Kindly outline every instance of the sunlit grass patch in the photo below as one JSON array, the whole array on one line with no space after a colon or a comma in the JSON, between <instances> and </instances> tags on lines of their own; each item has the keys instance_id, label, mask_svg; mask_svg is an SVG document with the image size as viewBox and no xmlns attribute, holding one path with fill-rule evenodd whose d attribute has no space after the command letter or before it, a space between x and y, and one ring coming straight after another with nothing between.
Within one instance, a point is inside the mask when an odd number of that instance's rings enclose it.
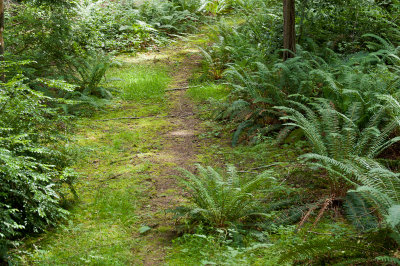
<instances>
[{"instance_id":1,"label":"sunlit grass patch","mask_svg":"<svg viewBox=\"0 0 400 266\"><path fill-rule=\"evenodd\" d=\"M34 250L31 260L40 265L79 265L83 264L98 265L115 265L128 264L132 261L130 251L136 243L131 236L134 231L132 225L136 220L136 204L137 198L135 192L136 188L131 182L130 186L121 189L97 188L97 192L92 191L96 196L92 199L88 199L86 203L74 211L75 215L74 219L63 230L59 229L48 235L41 245L46 248Z\"/></svg>"},{"instance_id":2,"label":"sunlit grass patch","mask_svg":"<svg viewBox=\"0 0 400 266\"><path fill-rule=\"evenodd\" d=\"M132 66L115 68L111 69L107 75L108 82L107 86L114 87L120 90L122 99L127 100L141 101L146 100L155 100L160 101L164 99L165 89L170 81L170 77L166 69L158 66L144 65L130 65Z\"/></svg>"},{"instance_id":3,"label":"sunlit grass patch","mask_svg":"<svg viewBox=\"0 0 400 266\"><path fill-rule=\"evenodd\" d=\"M205 85L191 87L187 92L194 100L201 102L205 101L211 98L214 99L220 100L226 97L229 93L229 89L227 89L225 85L219 84L203 84Z\"/></svg>"}]
</instances>

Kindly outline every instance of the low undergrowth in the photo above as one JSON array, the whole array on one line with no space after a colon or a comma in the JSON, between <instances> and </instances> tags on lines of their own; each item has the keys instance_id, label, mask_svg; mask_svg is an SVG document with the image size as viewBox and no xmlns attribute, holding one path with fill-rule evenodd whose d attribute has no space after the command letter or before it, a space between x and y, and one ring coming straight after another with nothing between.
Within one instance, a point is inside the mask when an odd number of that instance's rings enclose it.
<instances>
[{"instance_id":1,"label":"low undergrowth","mask_svg":"<svg viewBox=\"0 0 400 266\"><path fill-rule=\"evenodd\" d=\"M166 70L157 66L147 65L141 66L111 68L107 74L106 86L118 88L118 95L124 96L118 101L114 100L105 110L96 112L92 117L79 119L76 123L73 137L70 141L69 147L75 159L75 163L70 166L80 173L74 188L79 198L76 204L66 206L70 213L69 220L58 227L48 229L46 233L26 240L22 248L15 249L11 254L19 263L26 264L113 264L118 265L135 263L142 258L131 256L132 249L137 246L139 240L132 237L142 227L137 209L141 209L146 187L142 185L147 182L153 173L160 170L146 158L163 148L162 133L170 127L165 120L155 119L129 120L117 119L123 117L157 116L166 112L167 104L164 100L164 90L170 79ZM131 94L137 101L128 102L124 95L140 88L139 92ZM151 89L157 86L155 92Z\"/></svg>"},{"instance_id":2,"label":"low undergrowth","mask_svg":"<svg viewBox=\"0 0 400 266\"><path fill-rule=\"evenodd\" d=\"M142 65L131 65L133 66L117 67L110 70L107 75L108 86L117 88L120 92L122 100L139 102L148 101L164 101L165 89L170 81L170 78L165 68Z\"/></svg>"}]
</instances>

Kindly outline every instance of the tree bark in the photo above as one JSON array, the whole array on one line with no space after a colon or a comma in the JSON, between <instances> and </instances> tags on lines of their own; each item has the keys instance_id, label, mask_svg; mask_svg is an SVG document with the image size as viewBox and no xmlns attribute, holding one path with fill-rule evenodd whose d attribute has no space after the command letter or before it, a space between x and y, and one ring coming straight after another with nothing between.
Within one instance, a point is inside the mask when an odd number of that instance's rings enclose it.
<instances>
[{"instance_id":1,"label":"tree bark","mask_svg":"<svg viewBox=\"0 0 400 266\"><path fill-rule=\"evenodd\" d=\"M294 57L294 53L296 53L296 43L295 20L295 0L283 0L283 7L284 27L284 31L283 35L284 43L284 49L287 51L284 51L283 56L283 60Z\"/></svg>"},{"instance_id":2,"label":"tree bark","mask_svg":"<svg viewBox=\"0 0 400 266\"><path fill-rule=\"evenodd\" d=\"M4 15L4 0L0 0L0 61L3 62L4 60L4 54L5 50L4 43L4 28L5 24ZM0 77L1 81L5 82L4 63L2 67L1 65L0 73Z\"/></svg>"}]
</instances>

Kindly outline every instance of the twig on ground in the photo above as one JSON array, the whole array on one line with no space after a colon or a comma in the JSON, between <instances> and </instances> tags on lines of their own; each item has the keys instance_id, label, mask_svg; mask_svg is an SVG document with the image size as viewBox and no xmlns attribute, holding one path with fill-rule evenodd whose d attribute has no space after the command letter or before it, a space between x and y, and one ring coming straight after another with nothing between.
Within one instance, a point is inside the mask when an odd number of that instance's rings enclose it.
<instances>
[{"instance_id":1,"label":"twig on ground","mask_svg":"<svg viewBox=\"0 0 400 266\"><path fill-rule=\"evenodd\" d=\"M164 91L168 92L173 91L186 90L190 88L189 86L185 87L179 88L167 89Z\"/></svg>"},{"instance_id":2,"label":"twig on ground","mask_svg":"<svg viewBox=\"0 0 400 266\"><path fill-rule=\"evenodd\" d=\"M310 208L309 209L305 215L304 215L295 231L296 234L300 229L301 229L304 224L308 219L313 211L319 207L319 205L315 205Z\"/></svg>"},{"instance_id":3,"label":"twig on ground","mask_svg":"<svg viewBox=\"0 0 400 266\"><path fill-rule=\"evenodd\" d=\"M238 173L245 173L256 174L260 174L258 172L244 171L238 171Z\"/></svg>"},{"instance_id":4,"label":"twig on ground","mask_svg":"<svg viewBox=\"0 0 400 266\"><path fill-rule=\"evenodd\" d=\"M168 89L164 90L167 92L175 91L186 90L190 88L202 87L200 86L188 86L184 87L176 88Z\"/></svg>"},{"instance_id":5,"label":"twig on ground","mask_svg":"<svg viewBox=\"0 0 400 266\"><path fill-rule=\"evenodd\" d=\"M312 233L318 235L333 235L333 233L324 233L311 231L307 231L308 233Z\"/></svg>"},{"instance_id":6,"label":"twig on ground","mask_svg":"<svg viewBox=\"0 0 400 266\"><path fill-rule=\"evenodd\" d=\"M135 120L149 118L184 118L186 117L196 115L193 113L186 113L188 114L178 115L173 115L159 116L155 115L149 116L131 117L124 117L116 118L106 119L94 120L97 121L106 121L123 120Z\"/></svg>"},{"instance_id":7,"label":"twig on ground","mask_svg":"<svg viewBox=\"0 0 400 266\"><path fill-rule=\"evenodd\" d=\"M132 117L126 117L114 118L108 119L94 120L97 121L105 121L122 120L134 120L148 118L164 118L177 117L173 115L162 116L152 115L153 116L148 116Z\"/></svg>"},{"instance_id":8,"label":"twig on ground","mask_svg":"<svg viewBox=\"0 0 400 266\"><path fill-rule=\"evenodd\" d=\"M250 170L258 170L267 168L281 164L279 161L278 163L274 163L269 165L263 166L258 167L249 169ZM238 173L249 173L258 174L258 172L244 171L238 171Z\"/></svg>"},{"instance_id":9,"label":"twig on ground","mask_svg":"<svg viewBox=\"0 0 400 266\"><path fill-rule=\"evenodd\" d=\"M332 197L326 199L317 217L312 226L312 228L316 226L316 225L322 217L325 212L327 209L332 203L335 198L335 195L330 196Z\"/></svg>"}]
</instances>

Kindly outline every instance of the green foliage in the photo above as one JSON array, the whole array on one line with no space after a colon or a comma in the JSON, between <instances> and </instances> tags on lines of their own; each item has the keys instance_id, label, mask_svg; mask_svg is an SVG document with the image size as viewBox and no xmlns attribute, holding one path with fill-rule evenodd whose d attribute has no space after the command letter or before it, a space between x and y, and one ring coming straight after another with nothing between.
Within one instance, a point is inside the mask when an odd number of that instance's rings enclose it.
<instances>
[{"instance_id":1,"label":"green foliage","mask_svg":"<svg viewBox=\"0 0 400 266\"><path fill-rule=\"evenodd\" d=\"M78 58L68 57L67 62L66 69L60 69L61 73L65 80L78 86L74 92L79 92L83 96L96 96L99 98L111 98L111 94L106 88L100 87L100 83L101 83L105 75L111 64L111 60L109 57L102 54L96 54L92 53L91 55L79 57ZM63 96L68 98L68 95Z\"/></svg>"},{"instance_id":2,"label":"green foliage","mask_svg":"<svg viewBox=\"0 0 400 266\"><path fill-rule=\"evenodd\" d=\"M192 13L196 13L200 11L199 10L201 4L201 0L171 0L169 1L173 3L173 5L178 7L178 11L179 10L183 11L186 10Z\"/></svg>"},{"instance_id":3,"label":"green foliage","mask_svg":"<svg viewBox=\"0 0 400 266\"><path fill-rule=\"evenodd\" d=\"M399 196L400 192L400 175L379 166L379 165L365 172L367 173L358 179L359 184L356 189L355 192L361 195L366 200L376 208L377 212L384 216L386 225L393 231L394 239L398 241L400 234L399 227L398 226L400 222Z\"/></svg>"},{"instance_id":4,"label":"green foliage","mask_svg":"<svg viewBox=\"0 0 400 266\"><path fill-rule=\"evenodd\" d=\"M258 251L268 250L272 245L265 243L257 243L251 244L247 247L236 247L231 245L232 241L225 236L231 237L235 230L229 230L226 232L220 232L220 235L214 236L205 234L200 230L194 234L187 234L173 241L174 244L172 254L169 255L167 259L167 265L236 265L254 265L253 262L257 259Z\"/></svg>"},{"instance_id":5,"label":"green foliage","mask_svg":"<svg viewBox=\"0 0 400 266\"><path fill-rule=\"evenodd\" d=\"M265 172L253 178L248 178L240 177L236 170L233 166L229 166L227 174L222 175L210 167L205 168L199 165L198 166L199 175L195 175L185 170L188 180L181 180L191 195L191 199L196 206L188 209L188 214L196 219L217 227L225 227L230 223L236 223L245 218L252 216L265 215L256 211L258 202L256 193L266 188L267 182L275 179L270 178L271 172Z\"/></svg>"},{"instance_id":6,"label":"green foliage","mask_svg":"<svg viewBox=\"0 0 400 266\"><path fill-rule=\"evenodd\" d=\"M199 10L202 11L204 10L210 13L215 16L216 15L220 15L229 12L232 7L232 0L203 0L201 4L202 4Z\"/></svg>"},{"instance_id":7,"label":"green foliage","mask_svg":"<svg viewBox=\"0 0 400 266\"><path fill-rule=\"evenodd\" d=\"M360 173L354 167L356 162L363 164L355 158L362 157L370 159L375 158L386 149L395 143L400 140L399 137L389 138L398 126L395 120L386 120L384 108L380 109L370 120L365 128L359 128L356 123L359 117L359 109L355 103L348 113L343 114L335 110L332 106L330 102L324 99L319 99L317 103L312 104L315 110L307 106L297 102L291 102L295 108L285 107L278 107L283 112L287 114L280 119L289 121L285 125L300 127L313 148L313 153L309 153L301 156L312 165L326 169L330 175L331 181L331 190L334 195L343 195L346 185L341 183L344 181L354 184L354 178Z\"/></svg>"},{"instance_id":8,"label":"green foliage","mask_svg":"<svg viewBox=\"0 0 400 266\"><path fill-rule=\"evenodd\" d=\"M363 232L375 229L378 227L378 221L377 217L373 215L372 207L374 207L360 196L353 192L348 192L345 199L344 204L344 208L346 212L346 216L353 224L357 229Z\"/></svg>"},{"instance_id":9,"label":"green foliage","mask_svg":"<svg viewBox=\"0 0 400 266\"><path fill-rule=\"evenodd\" d=\"M105 98L111 98L111 91L99 85L111 63L110 56L104 54L104 51L129 52L134 52L146 49L154 49L168 42L167 38L190 30L199 19L201 14L197 12L201 2L193 0L177 1L147 2L138 8L135 1L110 2L91 0L86 0L67 5L43 5L36 3L26 3L12 2L6 10L6 25L15 25L6 31L7 49L7 56L13 60L22 60L29 59L32 63L22 68L23 73L33 80L37 77L57 79L63 79L78 86L77 91L66 93L56 93L50 88L46 92L40 84L38 89L53 97L60 97L77 100L96 108L101 105L92 97ZM78 108L68 109L64 104L64 109L69 112L76 112Z\"/></svg>"},{"instance_id":10,"label":"green foliage","mask_svg":"<svg viewBox=\"0 0 400 266\"><path fill-rule=\"evenodd\" d=\"M361 109L358 124L366 124L382 102L376 94L395 94L399 91L398 68L398 51L392 43L381 37L366 33L370 23L363 21L363 30L357 33L357 38L362 45L355 49L353 54L338 54L333 51L342 51L328 45L321 45L320 39L301 38L306 29L318 31L326 38L326 32L320 28L311 27L307 16L320 16L321 23L326 24L326 19L341 17L344 23L354 20L345 20L346 14L337 13L350 3L328 1L322 5L323 9L328 8L325 17L318 12L314 14L316 2L306 1L298 3L300 9L307 10L300 19L300 45L295 58L281 63L278 51L281 47L280 27L282 27L282 17L275 15L281 12L281 6L272 1L252 3L247 9L243 7L243 15L239 18L240 23L230 24L226 22L218 24L211 36L214 43L203 50L205 70L211 78L224 81L233 88L227 104L222 103L220 119L233 119L238 125L233 141L234 145L244 133L251 137L280 129L279 116L271 107L278 105L287 105L288 96L299 94L302 98L323 97L331 100L338 111L346 113L355 101L359 103ZM389 16L389 14L380 7L369 2L360 9L361 13L366 12L370 17L379 13L369 13L372 9L380 10ZM397 26L380 17L374 26L379 27L386 23L394 30Z\"/></svg>"},{"instance_id":11,"label":"green foliage","mask_svg":"<svg viewBox=\"0 0 400 266\"><path fill-rule=\"evenodd\" d=\"M352 0L348 1L324 1L308 0L299 2L298 7L299 18L298 19L299 30L298 32L300 41L304 41L308 38L315 40L320 45L327 45L333 50L347 53L357 51L363 48L365 44L362 38L363 34L370 33L378 33L397 42L399 41L397 34L399 25L396 16L397 1L356 1ZM388 9L383 2L392 7Z\"/></svg>"},{"instance_id":12,"label":"green foliage","mask_svg":"<svg viewBox=\"0 0 400 266\"><path fill-rule=\"evenodd\" d=\"M54 225L61 219L65 219L68 212L61 207L62 200L68 195L60 191L63 184L70 187L72 193L76 195L73 186L76 175L72 169L68 168L70 161L67 155L52 147L66 137L61 132L62 127L66 127L67 119L58 115L55 109L48 107L45 103L53 102L53 99L29 88L24 82L28 81L19 74L5 83L0 83L1 88L0 99L0 193L0 242L7 243L8 239L19 237L24 233L33 232L40 232L50 225ZM60 86L67 90L71 88Z\"/></svg>"},{"instance_id":13,"label":"green foliage","mask_svg":"<svg viewBox=\"0 0 400 266\"><path fill-rule=\"evenodd\" d=\"M108 51L131 52L143 49L149 45L161 43L157 37L157 31L151 26L143 20L139 13L139 10L134 1L109 2L105 1L94 1L91 0L78 3L74 11L78 22L73 25L74 36L80 47L102 49Z\"/></svg>"},{"instance_id":14,"label":"green foliage","mask_svg":"<svg viewBox=\"0 0 400 266\"><path fill-rule=\"evenodd\" d=\"M220 100L225 98L229 92L226 86L217 84L205 84L203 85L190 87L187 93L194 99L201 102L204 102L210 99L210 98L214 100Z\"/></svg>"},{"instance_id":15,"label":"green foliage","mask_svg":"<svg viewBox=\"0 0 400 266\"><path fill-rule=\"evenodd\" d=\"M393 251L398 244L399 236L398 225L400 221L398 204L400 183L399 174L394 173L386 169L375 162L359 158L359 166L353 166L354 171L358 171L357 176L357 189L349 192L347 200L347 205L348 217L359 230L369 230L368 234L356 236L354 240L349 239L348 236L339 235L335 237L314 238L292 248L281 257L282 261L298 260L299 261L318 261L318 263L331 263L335 262L341 265L346 265L356 263L372 263L377 261L395 262L397 259ZM377 218L371 216L372 212L384 218L384 229L381 228Z\"/></svg>"},{"instance_id":16,"label":"green foliage","mask_svg":"<svg viewBox=\"0 0 400 266\"><path fill-rule=\"evenodd\" d=\"M185 32L189 32L194 30L194 23L199 22L199 16L192 11L194 4L192 3L188 4L188 1L178 1L148 1L141 5L140 10L140 15L151 25L158 30L164 34L171 36Z\"/></svg>"},{"instance_id":17,"label":"green foliage","mask_svg":"<svg viewBox=\"0 0 400 266\"><path fill-rule=\"evenodd\" d=\"M383 232L363 237L357 236L349 236L341 235L335 236L315 237L307 240L300 244L291 246L287 251L283 253L280 259L280 263L298 263L303 264L308 263L320 265L328 264L331 265L346 265L363 264L376 263L376 254L385 253L385 247L381 246L382 241L386 241L381 237L387 235Z\"/></svg>"},{"instance_id":18,"label":"green foliage","mask_svg":"<svg viewBox=\"0 0 400 266\"><path fill-rule=\"evenodd\" d=\"M165 90L170 80L170 78L166 69L159 67L145 66L139 65L137 66L129 66L114 67L107 73L106 86L117 89L124 100L147 101L152 100L150 101L156 100L160 102L164 101Z\"/></svg>"}]
</instances>

